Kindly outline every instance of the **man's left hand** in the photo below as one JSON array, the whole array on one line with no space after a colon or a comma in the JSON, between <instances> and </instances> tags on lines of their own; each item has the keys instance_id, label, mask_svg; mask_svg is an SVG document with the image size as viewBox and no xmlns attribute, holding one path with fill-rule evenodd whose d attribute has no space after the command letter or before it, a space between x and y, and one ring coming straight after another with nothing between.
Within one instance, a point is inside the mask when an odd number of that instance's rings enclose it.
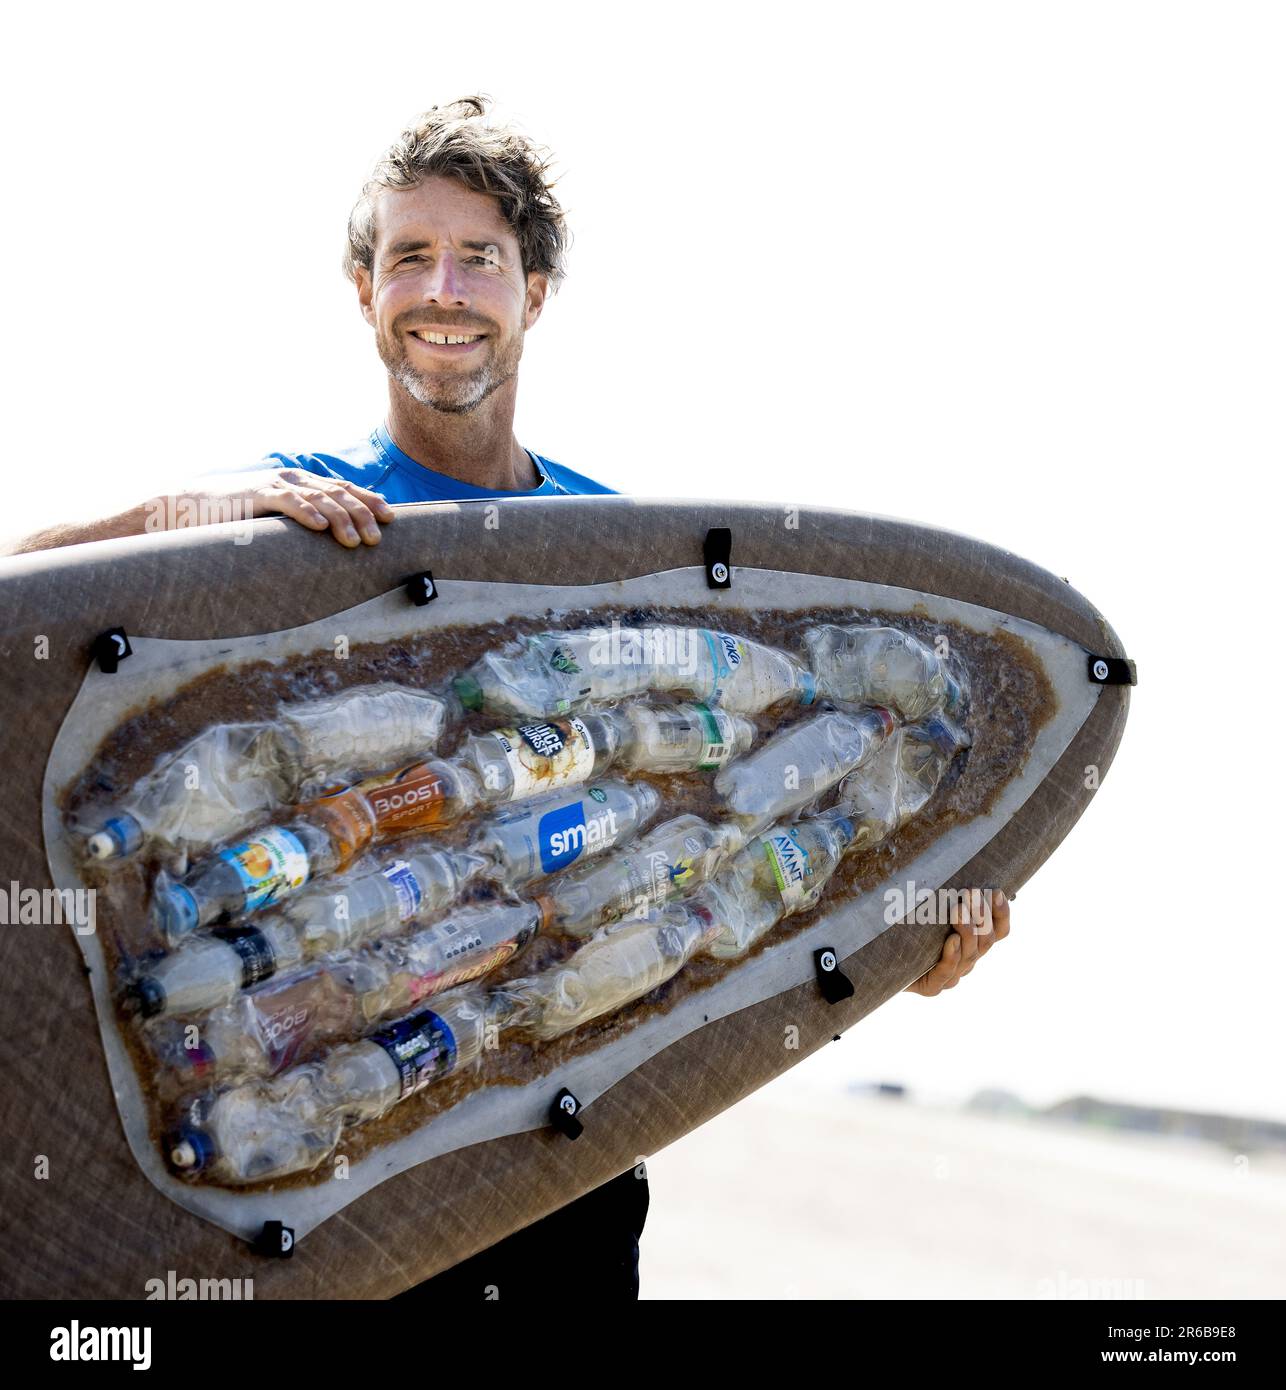
<instances>
[{"instance_id":1,"label":"man's left hand","mask_svg":"<svg viewBox=\"0 0 1286 1390\"><path fill-rule=\"evenodd\" d=\"M1003 891L973 889L953 896L950 912L952 932L946 941L939 962L906 990L929 998L953 987L974 968L977 962L995 943L1009 935L1011 907Z\"/></svg>"}]
</instances>

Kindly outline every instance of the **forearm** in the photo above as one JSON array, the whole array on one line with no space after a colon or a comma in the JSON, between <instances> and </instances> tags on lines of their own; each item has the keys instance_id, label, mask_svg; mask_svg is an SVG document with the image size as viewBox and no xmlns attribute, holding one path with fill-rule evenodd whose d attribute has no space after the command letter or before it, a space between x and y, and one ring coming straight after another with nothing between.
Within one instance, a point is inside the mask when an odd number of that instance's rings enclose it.
<instances>
[{"instance_id":1,"label":"forearm","mask_svg":"<svg viewBox=\"0 0 1286 1390\"><path fill-rule=\"evenodd\" d=\"M96 541L230 521L242 521L271 511L270 504L256 502L251 484L261 482L273 475L257 473L253 475L208 475L184 486L172 495L154 497L109 517L58 523L19 538L0 540L0 555L14 555Z\"/></svg>"},{"instance_id":2,"label":"forearm","mask_svg":"<svg viewBox=\"0 0 1286 1390\"><path fill-rule=\"evenodd\" d=\"M158 519L165 511L155 498L112 516L77 522L58 523L22 537L0 541L0 555L14 555L102 540L137 535L152 530L163 529L163 521L158 525Z\"/></svg>"}]
</instances>

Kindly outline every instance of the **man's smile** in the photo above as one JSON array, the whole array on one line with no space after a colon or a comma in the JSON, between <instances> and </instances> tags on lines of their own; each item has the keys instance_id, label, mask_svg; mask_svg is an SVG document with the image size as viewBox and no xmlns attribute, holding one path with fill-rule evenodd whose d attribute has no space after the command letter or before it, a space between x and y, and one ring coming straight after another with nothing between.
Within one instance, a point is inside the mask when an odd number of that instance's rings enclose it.
<instances>
[{"instance_id":1,"label":"man's smile","mask_svg":"<svg viewBox=\"0 0 1286 1390\"><path fill-rule=\"evenodd\" d=\"M425 350L436 356L446 355L455 356L471 353L488 335L480 333L464 333L456 331L427 328L409 330L409 335Z\"/></svg>"}]
</instances>

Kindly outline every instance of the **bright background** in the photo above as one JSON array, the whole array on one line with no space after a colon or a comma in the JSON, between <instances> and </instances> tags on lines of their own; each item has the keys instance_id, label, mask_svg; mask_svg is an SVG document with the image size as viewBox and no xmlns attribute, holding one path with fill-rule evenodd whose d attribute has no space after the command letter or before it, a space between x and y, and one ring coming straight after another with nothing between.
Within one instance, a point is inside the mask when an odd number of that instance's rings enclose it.
<instances>
[{"instance_id":1,"label":"bright background","mask_svg":"<svg viewBox=\"0 0 1286 1390\"><path fill-rule=\"evenodd\" d=\"M247 463L274 449L335 448L358 440L383 416L384 375L339 263L347 211L377 153L425 105L482 90L557 154L575 236L569 280L527 342L517 431L523 443L627 492L823 504L899 515L985 537L1062 574L1105 610L1142 677L1117 763L1080 827L1015 903L1013 937L959 988L935 1001L903 997L776 1085L834 1097L852 1080L899 1080L930 1102L1001 1086L1042 1105L1074 1093L1286 1119L1281 1030L1280 739L1271 732L1283 685L1278 612L1286 299L1284 15L1272 4L1141 3L702 6L334 5L309 4L28 8L8 20L0 95L6 138L5 531L125 508L199 468Z\"/></svg>"}]
</instances>

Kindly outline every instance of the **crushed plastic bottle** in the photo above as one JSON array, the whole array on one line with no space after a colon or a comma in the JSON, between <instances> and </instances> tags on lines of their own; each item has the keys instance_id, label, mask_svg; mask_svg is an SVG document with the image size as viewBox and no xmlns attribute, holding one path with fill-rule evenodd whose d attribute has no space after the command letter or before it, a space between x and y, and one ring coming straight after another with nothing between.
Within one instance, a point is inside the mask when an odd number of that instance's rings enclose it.
<instances>
[{"instance_id":1,"label":"crushed plastic bottle","mask_svg":"<svg viewBox=\"0 0 1286 1390\"><path fill-rule=\"evenodd\" d=\"M324 1061L303 1064L271 1079L255 1079L217 1094L212 1100L199 1102L169 1144L169 1164L181 1174L202 1176L234 1186L314 1169L332 1153L344 1126L373 1120L440 1078L458 1071L481 1055L485 1041L486 1003L476 991L464 989L444 995L431 1008L418 1010L360 1040L335 1048Z\"/></svg>"},{"instance_id":2,"label":"crushed plastic bottle","mask_svg":"<svg viewBox=\"0 0 1286 1390\"><path fill-rule=\"evenodd\" d=\"M634 702L620 707L629 722L631 734L624 739L616 763L624 770L668 774L696 771L717 771L751 748L756 732L755 726L746 718L699 702L660 706Z\"/></svg>"},{"instance_id":3,"label":"crushed plastic bottle","mask_svg":"<svg viewBox=\"0 0 1286 1390\"><path fill-rule=\"evenodd\" d=\"M737 713L758 713L782 701L812 702L814 685L811 672L792 655L733 634L703 629L670 627L626 628L614 626L575 631L536 634L485 656L453 684L464 707L524 718L556 718L597 703L653 691L686 692L703 701Z\"/></svg>"},{"instance_id":4,"label":"crushed plastic bottle","mask_svg":"<svg viewBox=\"0 0 1286 1390\"><path fill-rule=\"evenodd\" d=\"M950 715L962 709L968 697L962 668L953 665L912 636L896 628L822 625L808 629L803 636L819 697L852 704L889 707L905 722L914 722L937 710L945 709Z\"/></svg>"},{"instance_id":5,"label":"crushed plastic bottle","mask_svg":"<svg viewBox=\"0 0 1286 1390\"><path fill-rule=\"evenodd\" d=\"M612 762L623 738L628 736L630 724L618 710L499 729L466 738L459 755L475 772L487 802L500 803L520 800L564 787L582 784L600 776Z\"/></svg>"},{"instance_id":6,"label":"crushed plastic bottle","mask_svg":"<svg viewBox=\"0 0 1286 1390\"><path fill-rule=\"evenodd\" d=\"M276 1074L295 1064L307 1050L360 1031L362 1020L356 999L335 970L330 965L315 963L300 970L281 975L213 1010L185 1021L163 1015L149 1021L143 1031L158 1061L157 1077L159 1094L168 1101L202 1087Z\"/></svg>"},{"instance_id":7,"label":"crushed plastic bottle","mask_svg":"<svg viewBox=\"0 0 1286 1390\"><path fill-rule=\"evenodd\" d=\"M447 701L430 692L381 683L353 688L330 697L281 705L275 722L214 725L156 765L117 806L72 817L72 828L85 836L86 854L102 863L131 856L150 843L195 852L229 839L244 827L268 815L275 806L304 799L324 783L354 780L434 751L447 723Z\"/></svg>"},{"instance_id":8,"label":"crushed plastic bottle","mask_svg":"<svg viewBox=\"0 0 1286 1390\"><path fill-rule=\"evenodd\" d=\"M453 905L467 884L490 866L481 854L440 848L428 840L410 840L397 843L396 852L383 863L363 861L347 874L312 884L282 905L281 913L301 931L307 958L339 952L403 930L409 923L427 918Z\"/></svg>"},{"instance_id":9,"label":"crushed plastic bottle","mask_svg":"<svg viewBox=\"0 0 1286 1390\"><path fill-rule=\"evenodd\" d=\"M711 940L717 928L703 904L681 902L641 919L624 921L600 930L564 962L532 976L509 981L495 991L507 1019L506 1027L543 1041L555 1038L643 996L672 977Z\"/></svg>"},{"instance_id":10,"label":"crushed plastic bottle","mask_svg":"<svg viewBox=\"0 0 1286 1390\"><path fill-rule=\"evenodd\" d=\"M650 784L606 781L529 800L484 822L470 847L495 865L497 876L515 887L602 855L629 840L654 817L660 804L660 795Z\"/></svg>"},{"instance_id":11,"label":"crushed plastic bottle","mask_svg":"<svg viewBox=\"0 0 1286 1390\"><path fill-rule=\"evenodd\" d=\"M634 846L554 881L543 895L552 929L564 934L584 937L626 916L640 917L691 891L697 884L706 880L745 843L740 827L730 822L711 823L694 814L685 814L668 821L644 835Z\"/></svg>"},{"instance_id":12,"label":"crushed plastic bottle","mask_svg":"<svg viewBox=\"0 0 1286 1390\"><path fill-rule=\"evenodd\" d=\"M539 903L524 902L470 904L405 937L384 939L359 952L350 963L340 967L346 986L359 1001L361 1016L368 1021L398 1015L424 999L493 972L519 952L542 930L545 912Z\"/></svg>"},{"instance_id":13,"label":"crushed plastic bottle","mask_svg":"<svg viewBox=\"0 0 1286 1390\"><path fill-rule=\"evenodd\" d=\"M853 713L840 710L826 711L788 726L742 760L724 769L715 780L715 791L724 798L732 814L752 828L762 828L791 811L807 805L871 756L895 727L888 709L875 708Z\"/></svg>"},{"instance_id":14,"label":"crushed plastic bottle","mask_svg":"<svg viewBox=\"0 0 1286 1390\"><path fill-rule=\"evenodd\" d=\"M781 823L753 838L719 875L693 896L706 905L719 928L707 950L715 959L741 956L785 918L809 910L818 903L837 866L853 844L855 826L843 812L832 811L791 823Z\"/></svg>"}]
</instances>

